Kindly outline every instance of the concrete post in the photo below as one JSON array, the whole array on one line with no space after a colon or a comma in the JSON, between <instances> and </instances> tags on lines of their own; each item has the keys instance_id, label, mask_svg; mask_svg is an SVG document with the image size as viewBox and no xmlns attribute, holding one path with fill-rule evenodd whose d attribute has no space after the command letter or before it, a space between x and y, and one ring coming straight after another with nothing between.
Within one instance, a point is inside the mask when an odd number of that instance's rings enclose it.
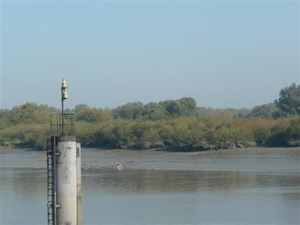
<instances>
[{"instance_id":1,"label":"concrete post","mask_svg":"<svg viewBox=\"0 0 300 225\"><path fill-rule=\"evenodd\" d=\"M81 188L81 143L78 143L76 144L77 156L76 160L77 164L77 225L82 225L81 208L81 197L82 193Z\"/></svg>"},{"instance_id":2,"label":"concrete post","mask_svg":"<svg viewBox=\"0 0 300 225\"><path fill-rule=\"evenodd\" d=\"M59 153L57 164L57 202L58 206L57 213L57 225L77 225L77 187L76 176L77 178L76 169L76 136L62 136L58 138L57 149L58 155Z\"/></svg>"}]
</instances>

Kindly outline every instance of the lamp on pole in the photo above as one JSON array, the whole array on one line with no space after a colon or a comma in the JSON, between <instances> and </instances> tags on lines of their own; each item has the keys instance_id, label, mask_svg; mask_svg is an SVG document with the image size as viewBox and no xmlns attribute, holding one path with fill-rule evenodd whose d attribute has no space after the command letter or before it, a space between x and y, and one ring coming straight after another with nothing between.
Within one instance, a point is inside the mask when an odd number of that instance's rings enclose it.
<instances>
[{"instance_id":1,"label":"lamp on pole","mask_svg":"<svg viewBox=\"0 0 300 225\"><path fill-rule=\"evenodd\" d=\"M61 93L62 109L62 136L64 136L64 100L68 98L67 90L65 89L67 89L67 85L65 79L62 80Z\"/></svg>"}]
</instances>

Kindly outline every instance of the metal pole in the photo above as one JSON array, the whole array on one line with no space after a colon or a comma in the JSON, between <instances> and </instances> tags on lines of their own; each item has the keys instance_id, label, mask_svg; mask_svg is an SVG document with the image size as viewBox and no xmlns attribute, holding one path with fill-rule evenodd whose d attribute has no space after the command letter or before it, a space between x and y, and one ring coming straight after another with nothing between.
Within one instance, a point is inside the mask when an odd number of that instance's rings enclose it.
<instances>
[{"instance_id":1,"label":"metal pole","mask_svg":"<svg viewBox=\"0 0 300 225\"><path fill-rule=\"evenodd\" d=\"M68 98L67 91L66 92L67 86L65 79L62 80L61 93L62 109L62 136L64 136L64 100Z\"/></svg>"},{"instance_id":2,"label":"metal pole","mask_svg":"<svg viewBox=\"0 0 300 225\"><path fill-rule=\"evenodd\" d=\"M62 98L61 96L62 106L62 126L61 124L62 128L61 127L62 130L62 137L64 134L64 106L63 102L64 104L63 100L64 102L63 93L63 88L61 88L61 94Z\"/></svg>"}]
</instances>

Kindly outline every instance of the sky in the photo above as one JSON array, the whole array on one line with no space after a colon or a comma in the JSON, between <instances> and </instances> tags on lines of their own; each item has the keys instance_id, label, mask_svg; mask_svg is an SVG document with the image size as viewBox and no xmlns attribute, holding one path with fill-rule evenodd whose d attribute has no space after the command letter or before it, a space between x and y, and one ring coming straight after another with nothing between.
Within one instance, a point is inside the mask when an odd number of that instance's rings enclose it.
<instances>
[{"instance_id":1,"label":"sky","mask_svg":"<svg viewBox=\"0 0 300 225\"><path fill-rule=\"evenodd\" d=\"M199 107L226 108L249 108L271 102L279 98L279 93L282 88L289 86L293 83L300 84L299 33L300 10L299 1L274 1L270 0L260 1L115 1L18 1L0 0L0 24L1 28L0 39L0 109L7 109L30 102L52 106L59 108L61 104L61 94L60 90L62 79L67 81L69 98L65 102L65 108L73 108L79 104L86 104L91 107L112 108L131 102L148 103L193 96Z\"/></svg>"}]
</instances>

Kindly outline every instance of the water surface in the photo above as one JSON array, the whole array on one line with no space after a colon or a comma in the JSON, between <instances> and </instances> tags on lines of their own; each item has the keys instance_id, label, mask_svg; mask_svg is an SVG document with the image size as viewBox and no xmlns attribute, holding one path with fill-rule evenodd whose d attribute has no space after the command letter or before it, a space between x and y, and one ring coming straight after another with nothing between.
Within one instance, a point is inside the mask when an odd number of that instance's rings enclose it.
<instances>
[{"instance_id":1,"label":"water surface","mask_svg":"<svg viewBox=\"0 0 300 225\"><path fill-rule=\"evenodd\" d=\"M131 162L131 166L122 170L109 169L95 170L82 170L82 216L84 225L109 224L162 224L300 224L300 204L299 149L260 149L232 150L219 153L215 152L203 153L174 153L150 151L134 151L83 149L82 164L97 163L110 165L116 162ZM1 205L0 224L23 224L47 224L45 152L41 152L26 150L12 150L0 152L0 195Z\"/></svg>"}]
</instances>

